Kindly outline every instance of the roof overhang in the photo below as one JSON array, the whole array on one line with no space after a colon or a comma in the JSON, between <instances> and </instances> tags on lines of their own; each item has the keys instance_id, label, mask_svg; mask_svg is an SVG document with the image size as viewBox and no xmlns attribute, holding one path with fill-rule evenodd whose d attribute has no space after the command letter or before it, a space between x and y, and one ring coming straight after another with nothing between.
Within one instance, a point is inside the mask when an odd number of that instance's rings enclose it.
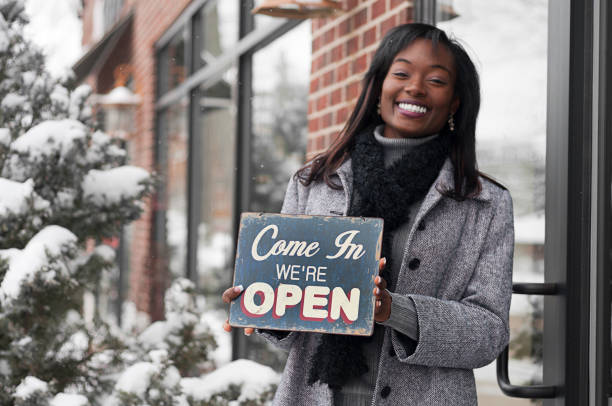
<instances>
[{"instance_id":1,"label":"roof overhang","mask_svg":"<svg viewBox=\"0 0 612 406\"><path fill-rule=\"evenodd\" d=\"M73 69L77 83L81 83L89 74L96 73L104 64L111 53L115 48L119 40L131 24L134 14L133 10L118 20L104 36L93 46L73 65Z\"/></svg>"}]
</instances>

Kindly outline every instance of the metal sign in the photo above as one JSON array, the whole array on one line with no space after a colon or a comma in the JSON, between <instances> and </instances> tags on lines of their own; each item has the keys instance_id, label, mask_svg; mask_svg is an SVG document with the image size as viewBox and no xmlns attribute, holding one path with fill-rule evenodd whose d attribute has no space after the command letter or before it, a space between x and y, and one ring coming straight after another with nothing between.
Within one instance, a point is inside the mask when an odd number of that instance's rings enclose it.
<instances>
[{"instance_id":1,"label":"metal sign","mask_svg":"<svg viewBox=\"0 0 612 406\"><path fill-rule=\"evenodd\" d=\"M357 335L371 335L373 330L374 304L374 280L378 273L383 227L383 220L376 218L343 217L242 213L235 264L234 286L242 285L244 289L240 296L231 303L229 323L233 326Z\"/></svg>"}]
</instances>

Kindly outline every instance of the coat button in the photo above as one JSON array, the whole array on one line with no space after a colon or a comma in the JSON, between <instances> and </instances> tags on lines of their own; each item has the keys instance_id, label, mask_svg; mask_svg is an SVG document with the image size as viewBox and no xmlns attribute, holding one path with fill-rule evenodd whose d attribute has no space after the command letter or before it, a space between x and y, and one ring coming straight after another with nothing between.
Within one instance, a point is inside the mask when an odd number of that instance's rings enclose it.
<instances>
[{"instance_id":1,"label":"coat button","mask_svg":"<svg viewBox=\"0 0 612 406\"><path fill-rule=\"evenodd\" d=\"M391 346L388 353L390 357L395 357L396 355L395 351L393 347L394 346Z\"/></svg>"},{"instance_id":2,"label":"coat button","mask_svg":"<svg viewBox=\"0 0 612 406\"><path fill-rule=\"evenodd\" d=\"M391 388L389 386L385 386L381 391L381 393L380 393L382 398L387 398L389 395L391 391Z\"/></svg>"},{"instance_id":3,"label":"coat button","mask_svg":"<svg viewBox=\"0 0 612 406\"><path fill-rule=\"evenodd\" d=\"M425 228L425 225L423 221L418 224L417 230L421 231L425 230L426 226Z\"/></svg>"},{"instance_id":4,"label":"coat button","mask_svg":"<svg viewBox=\"0 0 612 406\"><path fill-rule=\"evenodd\" d=\"M420 260L417 258L412 258L408 264L409 269L414 270L418 269L420 265Z\"/></svg>"}]
</instances>

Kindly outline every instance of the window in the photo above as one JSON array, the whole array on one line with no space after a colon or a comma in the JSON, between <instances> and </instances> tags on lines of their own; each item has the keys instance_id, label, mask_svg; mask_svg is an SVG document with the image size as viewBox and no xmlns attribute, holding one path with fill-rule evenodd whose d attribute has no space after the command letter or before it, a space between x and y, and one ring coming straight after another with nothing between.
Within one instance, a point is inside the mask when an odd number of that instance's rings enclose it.
<instances>
[{"instance_id":1,"label":"window","mask_svg":"<svg viewBox=\"0 0 612 406\"><path fill-rule=\"evenodd\" d=\"M482 101L477 130L477 153L479 169L498 180L510 190L514 204L515 226L514 282L544 282L544 242L546 123L548 0L541 0L530 2L485 2L466 0L438 1L438 16L447 16L437 25L464 42L480 73ZM542 383L543 296L514 295L510 312L510 381L517 386ZM502 399L517 405L531 405L530 400L510 399L501 394L496 382L495 363L475 371L480 404L497 405Z\"/></svg>"},{"instance_id":2,"label":"window","mask_svg":"<svg viewBox=\"0 0 612 406\"><path fill-rule=\"evenodd\" d=\"M307 101L310 61L310 27L307 23L294 30L295 22L287 22L285 30L274 31L262 28L258 41L245 51L240 62L234 53L239 39L239 14L250 19L255 18L236 1L209 0L176 21L181 24L170 28L157 47L157 140L157 163L161 180L156 218L157 230L156 240L162 245L160 261L165 261L172 276L188 276L196 282L199 292L204 295L209 321L220 327L226 316L226 305L221 302L220 293L232 283L236 228L235 220L241 210L279 211L288 179L304 161L307 123ZM237 356L248 356L279 369L284 365L284 356L252 338L247 341L242 338L232 345L229 334L218 338L219 350L212 356L219 364L230 360L232 347L238 349ZM249 103L238 103L239 85L253 95ZM239 117L249 117L250 125L242 126L239 134ZM200 81L192 85L187 79L197 72ZM239 200L235 194L238 189L245 195ZM239 76L247 79L239 84ZM236 156L248 157L237 161ZM211 76L200 76L209 71Z\"/></svg>"}]
</instances>

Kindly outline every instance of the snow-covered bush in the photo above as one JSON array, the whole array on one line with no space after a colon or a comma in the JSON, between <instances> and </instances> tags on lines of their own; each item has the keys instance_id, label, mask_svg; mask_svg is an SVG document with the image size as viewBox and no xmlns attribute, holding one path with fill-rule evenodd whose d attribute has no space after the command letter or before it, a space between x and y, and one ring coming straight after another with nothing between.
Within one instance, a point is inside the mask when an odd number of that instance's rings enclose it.
<instances>
[{"instance_id":1,"label":"snow-covered bush","mask_svg":"<svg viewBox=\"0 0 612 406\"><path fill-rule=\"evenodd\" d=\"M82 316L85 294L103 286L108 274L116 269L114 251L101 243L91 250L91 243L117 236L123 226L139 217L153 185L152 175L144 169L128 165L125 150L112 138L94 128L86 101L91 91L83 86L73 89L46 74L43 55L24 39L22 33L26 21L21 0L0 0L0 406L108 406L151 405L260 405L269 401L278 381L278 375L265 367L244 361L228 364L234 372L223 375L225 369L215 370L215 339L195 296L195 285L186 279L176 279L165 295L166 319L152 324L138 334L132 331L140 322L132 321L125 331L96 314L86 319Z\"/></svg>"}]
</instances>

